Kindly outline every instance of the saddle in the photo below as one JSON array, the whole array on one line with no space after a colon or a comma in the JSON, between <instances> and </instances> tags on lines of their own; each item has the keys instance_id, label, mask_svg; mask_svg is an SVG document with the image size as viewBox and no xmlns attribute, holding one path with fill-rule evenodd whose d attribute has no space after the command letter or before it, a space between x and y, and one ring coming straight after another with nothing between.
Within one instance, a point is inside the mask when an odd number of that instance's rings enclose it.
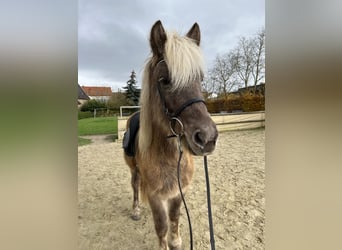
<instances>
[{"instance_id":1,"label":"saddle","mask_svg":"<svg viewBox=\"0 0 342 250\"><path fill-rule=\"evenodd\" d=\"M129 126L127 130L124 134L123 141L123 146L122 144L125 153L127 156L134 157L136 152L135 143L136 136L138 132L140 124L140 112L137 112L131 117Z\"/></svg>"}]
</instances>

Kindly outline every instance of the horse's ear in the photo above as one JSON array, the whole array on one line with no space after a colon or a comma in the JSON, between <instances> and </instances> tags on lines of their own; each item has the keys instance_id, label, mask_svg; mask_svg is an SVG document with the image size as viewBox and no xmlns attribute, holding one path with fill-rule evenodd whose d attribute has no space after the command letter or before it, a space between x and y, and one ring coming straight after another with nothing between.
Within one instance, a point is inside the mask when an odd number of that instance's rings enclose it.
<instances>
[{"instance_id":1,"label":"horse's ear","mask_svg":"<svg viewBox=\"0 0 342 250\"><path fill-rule=\"evenodd\" d=\"M197 45L200 45L200 41L201 37L199 25L196 22L189 31L186 36L194 40Z\"/></svg>"},{"instance_id":2,"label":"horse's ear","mask_svg":"<svg viewBox=\"0 0 342 250\"><path fill-rule=\"evenodd\" d=\"M150 41L150 43L153 54L159 57L163 56L165 44L167 37L164 29L160 20L158 20L153 26L151 30Z\"/></svg>"}]
</instances>

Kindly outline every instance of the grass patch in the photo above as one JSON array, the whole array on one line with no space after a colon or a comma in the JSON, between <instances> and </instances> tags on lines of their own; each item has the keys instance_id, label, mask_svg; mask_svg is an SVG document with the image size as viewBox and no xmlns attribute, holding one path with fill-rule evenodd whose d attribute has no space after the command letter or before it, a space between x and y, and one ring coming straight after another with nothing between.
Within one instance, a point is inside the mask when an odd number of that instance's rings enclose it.
<instances>
[{"instance_id":1,"label":"grass patch","mask_svg":"<svg viewBox=\"0 0 342 250\"><path fill-rule=\"evenodd\" d=\"M117 128L118 122L117 117L99 117L97 118L87 118L78 120L78 134L79 136L86 135L92 135L109 134L113 134L117 135Z\"/></svg>"},{"instance_id":2,"label":"grass patch","mask_svg":"<svg viewBox=\"0 0 342 250\"><path fill-rule=\"evenodd\" d=\"M86 145L91 143L91 139L81 138L83 137L78 137L78 146L81 146Z\"/></svg>"},{"instance_id":3,"label":"grass patch","mask_svg":"<svg viewBox=\"0 0 342 250\"><path fill-rule=\"evenodd\" d=\"M78 119L82 119L94 117L93 113L89 111L84 112L80 111L78 111Z\"/></svg>"}]
</instances>

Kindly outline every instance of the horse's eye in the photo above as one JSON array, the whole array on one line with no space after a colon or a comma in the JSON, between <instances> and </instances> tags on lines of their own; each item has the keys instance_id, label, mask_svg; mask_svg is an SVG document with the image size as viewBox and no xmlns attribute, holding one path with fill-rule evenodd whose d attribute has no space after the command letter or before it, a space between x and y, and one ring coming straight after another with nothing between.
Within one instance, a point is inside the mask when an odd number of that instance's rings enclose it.
<instances>
[{"instance_id":1,"label":"horse's eye","mask_svg":"<svg viewBox=\"0 0 342 250\"><path fill-rule=\"evenodd\" d=\"M158 79L158 83L162 84L163 85L169 85L170 83L171 82L167 79L163 77L161 77Z\"/></svg>"}]
</instances>

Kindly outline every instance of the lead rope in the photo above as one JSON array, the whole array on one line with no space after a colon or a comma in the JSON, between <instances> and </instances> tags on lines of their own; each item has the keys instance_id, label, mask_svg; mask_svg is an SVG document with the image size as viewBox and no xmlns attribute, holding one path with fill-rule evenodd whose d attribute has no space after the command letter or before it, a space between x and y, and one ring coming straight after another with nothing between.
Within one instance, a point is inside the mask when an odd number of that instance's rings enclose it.
<instances>
[{"instance_id":1,"label":"lead rope","mask_svg":"<svg viewBox=\"0 0 342 250\"><path fill-rule=\"evenodd\" d=\"M190 216L186 202L183 194L181 185L180 180L180 170L181 172L180 164L183 153L183 151L181 145L181 137L179 134L177 137L179 152L179 157L177 167L177 173L178 185L181 196L186 212L188 221L189 229L190 246L190 250L193 250L193 238L191 221ZM215 250L215 243L213 226L212 217L211 205L210 190L210 186L207 160L207 156L204 156L204 165L206 181L207 199L208 212L208 216L210 235L210 240L211 250Z\"/></svg>"},{"instance_id":2,"label":"lead rope","mask_svg":"<svg viewBox=\"0 0 342 250\"><path fill-rule=\"evenodd\" d=\"M208 217L210 233L210 237L211 249L214 250L215 250L215 243L213 226L212 217L211 205L210 190L209 176L208 172L207 161L207 156L204 156L204 165L206 180L207 195L208 213Z\"/></svg>"},{"instance_id":3,"label":"lead rope","mask_svg":"<svg viewBox=\"0 0 342 250\"><path fill-rule=\"evenodd\" d=\"M182 200L184 206L186 211L188 222L189 228L190 246L190 250L193 250L193 238L191 222L190 216L187 205L185 200L180 181L181 172L181 168L180 165L183 152L181 144L181 138L183 134L183 130L184 128L182 122L177 118L173 117L170 121L170 127L172 134L166 138L170 138L175 137L177 138L179 153L179 157L177 167L177 175L178 185ZM212 217L211 205L210 190L210 186L208 170L207 163L207 156L204 156L204 165L206 181L207 198L208 212L208 217L210 234L210 238L211 250L215 250L215 243L213 226ZM181 128L181 133L176 133L172 126L171 121L174 120L180 124Z\"/></svg>"},{"instance_id":4,"label":"lead rope","mask_svg":"<svg viewBox=\"0 0 342 250\"><path fill-rule=\"evenodd\" d=\"M188 221L189 229L190 245L190 249L193 250L193 239L191 221L190 216L186 203L182 190L182 188L180 182L180 164L183 152L181 145L181 137L179 134L177 137L179 152L179 156L177 168L177 173L178 185L181 196L186 212Z\"/></svg>"}]
</instances>

